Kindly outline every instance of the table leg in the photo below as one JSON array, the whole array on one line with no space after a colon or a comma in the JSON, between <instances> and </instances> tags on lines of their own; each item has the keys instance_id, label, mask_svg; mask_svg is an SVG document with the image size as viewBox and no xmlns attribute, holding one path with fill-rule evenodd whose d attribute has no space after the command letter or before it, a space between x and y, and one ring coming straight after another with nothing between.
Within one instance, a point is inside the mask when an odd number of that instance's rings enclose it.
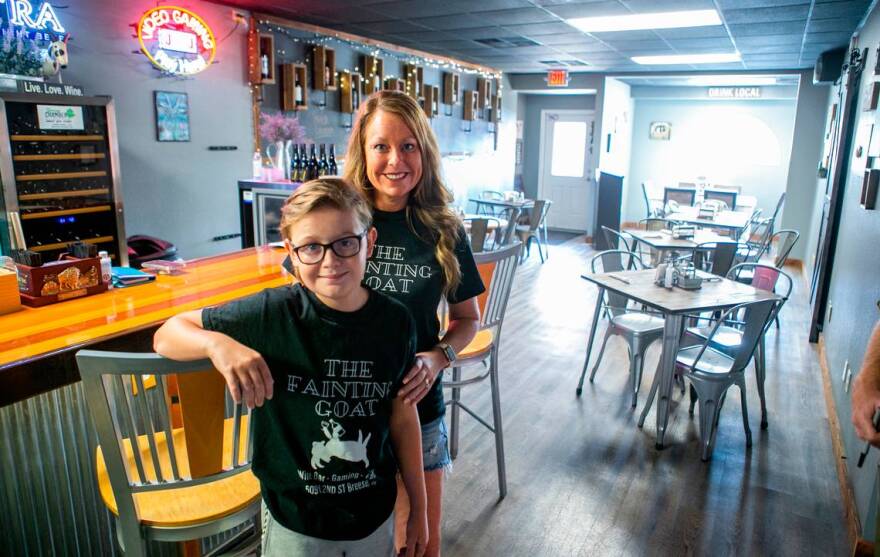
<instances>
[{"instance_id":1,"label":"table leg","mask_svg":"<svg viewBox=\"0 0 880 557\"><path fill-rule=\"evenodd\" d=\"M600 313L602 308L602 302L604 298L605 287L599 287L597 295L597 300L588 340L588 344L586 354L585 361L576 392L577 396L581 395L585 376L587 371L596 331Z\"/></svg>"},{"instance_id":2,"label":"table leg","mask_svg":"<svg viewBox=\"0 0 880 557\"><path fill-rule=\"evenodd\" d=\"M655 444L656 449L662 449L668 420L669 404L674 384L674 371L683 321L683 316L679 314L667 314L665 318L661 359L659 391L657 397L657 409L656 413L657 423L657 430Z\"/></svg>"}]
</instances>

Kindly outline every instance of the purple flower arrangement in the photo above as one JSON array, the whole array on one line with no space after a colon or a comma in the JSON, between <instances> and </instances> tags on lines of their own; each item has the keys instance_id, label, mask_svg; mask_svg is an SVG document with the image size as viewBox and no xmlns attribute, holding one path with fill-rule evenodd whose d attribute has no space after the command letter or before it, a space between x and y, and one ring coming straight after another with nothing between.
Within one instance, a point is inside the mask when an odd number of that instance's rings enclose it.
<instances>
[{"instance_id":1,"label":"purple flower arrangement","mask_svg":"<svg viewBox=\"0 0 880 557\"><path fill-rule=\"evenodd\" d=\"M282 112L274 113L261 113L260 133L262 137L272 143L279 141L291 140L296 143L304 142L305 136L305 132L303 127L297 118L292 116L288 116Z\"/></svg>"}]
</instances>

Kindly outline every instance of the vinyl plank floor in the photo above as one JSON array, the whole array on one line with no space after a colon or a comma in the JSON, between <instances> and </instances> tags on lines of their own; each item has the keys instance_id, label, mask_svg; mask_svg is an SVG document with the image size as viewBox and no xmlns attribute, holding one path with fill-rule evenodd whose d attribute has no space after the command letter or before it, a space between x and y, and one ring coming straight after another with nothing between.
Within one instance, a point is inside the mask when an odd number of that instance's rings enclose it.
<instances>
[{"instance_id":1,"label":"vinyl plank floor","mask_svg":"<svg viewBox=\"0 0 880 557\"><path fill-rule=\"evenodd\" d=\"M754 444L747 450L741 421L739 392L732 388L722 411L714 455L709 463L701 463L697 417L688 417L686 398L675 392L664 451L654 450L654 412L650 413L644 430L635 427L660 354L659 342L648 350L638 408L630 409L628 390L628 357L624 341L612 337L594 384L586 383L581 398L575 395L597 292L595 287L580 278L594 252L581 236L550 246L550 258L542 266L535 250L517 272L501 338L501 391L509 496L499 502L493 436L463 412L459 455L446 485L444 497L443 552L445 556L672 555L841 555L849 553L816 348L807 342L809 308L804 278L798 275L794 295L781 313L782 330L771 329L767 341L769 430L759 430L760 410L753 370L749 372L746 392ZM487 383L462 390L463 400L486 417L492 417Z\"/></svg>"}]
</instances>

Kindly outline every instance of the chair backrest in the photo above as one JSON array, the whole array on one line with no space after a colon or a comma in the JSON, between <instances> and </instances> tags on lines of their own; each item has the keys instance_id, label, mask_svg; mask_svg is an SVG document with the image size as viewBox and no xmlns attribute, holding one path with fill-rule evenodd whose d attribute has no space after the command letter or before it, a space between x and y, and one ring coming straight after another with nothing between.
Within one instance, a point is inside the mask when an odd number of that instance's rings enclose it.
<instances>
[{"instance_id":1,"label":"chair backrest","mask_svg":"<svg viewBox=\"0 0 880 557\"><path fill-rule=\"evenodd\" d=\"M502 216L500 218L506 219L506 226L500 235L496 234L496 247L508 245L513 241L515 234L519 216L521 211L518 207L509 207L504 209Z\"/></svg>"},{"instance_id":2,"label":"chair backrest","mask_svg":"<svg viewBox=\"0 0 880 557\"><path fill-rule=\"evenodd\" d=\"M765 331L777 304L776 299L768 299L740 304L726 310L714 324L710 333L698 353L693 364L695 368L706 349L710 346L719 327L724 323L735 319L738 315L742 315L742 340L736 350L732 372L744 369L750 361L760 339Z\"/></svg>"},{"instance_id":3,"label":"chair backrest","mask_svg":"<svg viewBox=\"0 0 880 557\"><path fill-rule=\"evenodd\" d=\"M730 191L735 192L739 195L742 191L742 187L734 185L728 185L712 184L710 187L711 190L715 190Z\"/></svg>"},{"instance_id":4,"label":"chair backrest","mask_svg":"<svg viewBox=\"0 0 880 557\"><path fill-rule=\"evenodd\" d=\"M622 247L625 251L629 252L633 251L628 239L617 231L603 225L601 227L607 243L608 249L615 250Z\"/></svg>"},{"instance_id":5,"label":"chair backrest","mask_svg":"<svg viewBox=\"0 0 880 557\"><path fill-rule=\"evenodd\" d=\"M704 200L716 200L724 202L728 206L731 211L736 209L737 192L714 189L704 189Z\"/></svg>"},{"instance_id":6,"label":"chair backrest","mask_svg":"<svg viewBox=\"0 0 880 557\"><path fill-rule=\"evenodd\" d=\"M138 519L133 494L160 488L178 488L206 483L249 470L252 453L250 412L243 414L243 405L232 403L223 378L208 360L181 362L166 359L154 353L134 353L82 350L75 354L88 404L121 520ZM176 375L179 400L175 409L168 389L168 381ZM155 387L144 380L153 377ZM173 414L180 411L179 421ZM127 455L131 455L132 466Z\"/></svg>"},{"instance_id":7,"label":"chair backrest","mask_svg":"<svg viewBox=\"0 0 880 557\"><path fill-rule=\"evenodd\" d=\"M505 198L503 192L498 191L494 190L482 190L480 193L480 198L486 200L497 200L504 201Z\"/></svg>"},{"instance_id":8,"label":"chair backrest","mask_svg":"<svg viewBox=\"0 0 880 557\"><path fill-rule=\"evenodd\" d=\"M696 198L696 189L688 188L684 188L664 187L664 193L663 204L666 205L670 200L675 201L680 205L693 206Z\"/></svg>"},{"instance_id":9,"label":"chair backrest","mask_svg":"<svg viewBox=\"0 0 880 557\"><path fill-rule=\"evenodd\" d=\"M742 242L747 242L751 236L754 231L756 224L759 220L760 216L762 212L761 209L755 208L746 223L743 227L740 233L738 240Z\"/></svg>"},{"instance_id":10,"label":"chair backrest","mask_svg":"<svg viewBox=\"0 0 880 557\"><path fill-rule=\"evenodd\" d=\"M638 255L628 250L621 250L613 249L600 252L591 258L591 272L595 274L598 273L606 273L623 271L627 269L641 270L646 268L646 266ZM612 316L613 317L625 312L629 298L606 289L606 304Z\"/></svg>"},{"instance_id":11,"label":"chair backrest","mask_svg":"<svg viewBox=\"0 0 880 557\"><path fill-rule=\"evenodd\" d=\"M785 198L787 193L783 192L780 196L779 200L778 201L773 214L771 218L775 221L775 220L778 216L784 203Z\"/></svg>"},{"instance_id":12,"label":"chair backrest","mask_svg":"<svg viewBox=\"0 0 880 557\"><path fill-rule=\"evenodd\" d=\"M671 230L675 223L675 221L661 218L646 218L639 221L639 227L647 231L657 231L667 229Z\"/></svg>"},{"instance_id":13,"label":"chair backrest","mask_svg":"<svg viewBox=\"0 0 880 557\"><path fill-rule=\"evenodd\" d=\"M469 218L464 220L470 224L469 239L472 252L476 253L484 251L485 242L488 230L489 219L485 218Z\"/></svg>"},{"instance_id":14,"label":"chair backrest","mask_svg":"<svg viewBox=\"0 0 880 557\"><path fill-rule=\"evenodd\" d=\"M645 182L641 182L641 187L643 195L643 199L645 203L646 213L646 218L650 218L654 215L652 208L650 200L647 189L647 186Z\"/></svg>"},{"instance_id":15,"label":"chair backrest","mask_svg":"<svg viewBox=\"0 0 880 557\"><path fill-rule=\"evenodd\" d=\"M473 254L478 270L486 290L477 299L481 315L480 320L481 328L496 327L500 334L500 329L505 313L521 249L521 242L516 242L511 245L503 247L501 249Z\"/></svg>"},{"instance_id":16,"label":"chair backrest","mask_svg":"<svg viewBox=\"0 0 880 557\"><path fill-rule=\"evenodd\" d=\"M531 211L529 219L529 229L533 232L539 228L543 223L552 204L552 201L539 199L534 201L534 205Z\"/></svg>"},{"instance_id":17,"label":"chair backrest","mask_svg":"<svg viewBox=\"0 0 880 557\"><path fill-rule=\"evenodd\" d=\"M771 237L769 243L771 246L776 243L776 255L774 261L774 266L780 268L784 265L792 249L799 238L799 232L789 229L776 231Z\"/></svg>"},{"instance_id":18,"label":"chair backrest","mask_svg":"<svg viewBox=\"0 0 880 557\"><path fill-rule=\"evenodd\" d=\"M789 298L793 289L793 280L791 276L780 268L758 263L747 262L738 264L731 268L727 274L727 279L736 280L745 272L752 272L752 287L776 293L781 297L773 311L771 317L768 321L767 326L780 311Z\"/></svg>"},{"instance_id":19,"label":"chair backrest","mask_svg":"<svg viewBox=\"0 0 880 557\"><path fill-rule=\"evenodd\" d=\"M743 248L747 248L749 246L732 241L730 242L706 242L697 245L694 251L695 265L709 271L714 274L720 276L726 276L728 272L733 265L738 252ZM701 265L704 262L708 262L709 266Z\"/></svg>"}]
</instances>

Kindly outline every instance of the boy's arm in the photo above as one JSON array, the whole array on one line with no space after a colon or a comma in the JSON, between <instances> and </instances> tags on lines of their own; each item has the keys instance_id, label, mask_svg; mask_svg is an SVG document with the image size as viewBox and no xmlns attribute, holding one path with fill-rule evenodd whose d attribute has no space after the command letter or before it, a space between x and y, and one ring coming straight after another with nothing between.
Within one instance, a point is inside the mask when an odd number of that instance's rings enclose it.
<instances>
[{"instance_id":1,"label":"boy's arm","mask_svg":"<svg viewBox=\"0 0 880 557\"><path fill-rule=\"evenodd\" d=\"M153 347L156 352L167 358L186 361L208 357L224 378L235 402L239 402L242 398L248 407L262 406L265 399L271 399L273 394L273 381L267 365L259 353L238 342L229 336L219 332L205 330L202 321L202 309L182 313L166 321L155 333Z\"/></svg>"},{"instance_id":2,"label":"boy's arm","mask_svg":"<svg viewBox=\"0 0 880 557\"><path fill-rule=\"evenodd\" d=\"M415 405L405 403L401 397L395 397L392 401L392 408L390 424L390 432L395 454L398 460L404 485L410 502L410 513L407 525L406 557L419 557L423 555L428 541L427 508L421 442L421 429Z\"/></svg>"}]
</instances>

